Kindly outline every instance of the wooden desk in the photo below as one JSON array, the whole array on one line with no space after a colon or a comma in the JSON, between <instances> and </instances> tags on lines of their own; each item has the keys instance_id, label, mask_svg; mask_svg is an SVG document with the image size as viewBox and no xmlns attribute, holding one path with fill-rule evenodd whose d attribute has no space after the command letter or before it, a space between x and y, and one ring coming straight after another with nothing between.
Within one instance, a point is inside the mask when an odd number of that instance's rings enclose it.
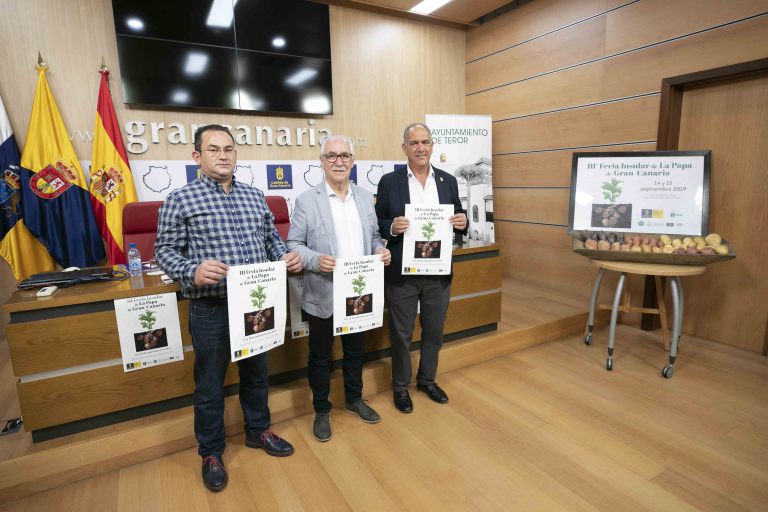
<instances>
[{"instance_id":1,"label":"wooden desk","mask_svg":"<svg viewBox=\"0 0 768 512\"><path fill-rule=\"evenodd\" d=\"M665 347L669 349L669 364L662 369L662 374L666 379L673 375L681 330L683 311L683 290L679 277L702 274L706 270L705 266L670 265L626 262L591 260L592 264L599 268L590 299L590 308L584 340L585 344L591 344L596 309L611 309L611 315L606 370L612 370L616 326L619 312L637 312L655 314L660 316ZM638 308L630 305L628 292L625 288L626 274L639 274L655 277L658 308ZM596 302L602 280L607 270L620 271L612 306L601 305L596 308ZM662 277L669 277L670 287L673 303L673 322L671 340L667 328L665 299Z\"/></svg>"},{"instance_id":2,"label":"wooden desk","mask_svg":"<svg viewBox=\"0 0 768 512\"><path fill-rule=\"evenodd\" d=\"M41 440L188 405L194 389L192 348L188 325L188 301L178 296L178 310L185 353L185 360L127 373L123 372L113 301L120 298L180 291L179 284L163 285L157 276L144 275L143 287L132 289L129 281L82 284L58 290L52 297L36 298L34 290L16 292L2 308L11 314L7 333L12 363L25 427L33 432L33 439ZM454 272L449 309L445 326L446 340L456 339L495 329L501 315L501 263L498 244L472 244L454 251ZM284 382L304 378L308 352L307 337L292 340L287 331L285 344L268 352L271 379ZM387 357L389 347L386 311L383 328L367 332L368 359ZM236 384L239 380L236 369L228 372L226 385ZM333 358L336 362L342 358L340 343L334 343ZM417 322L413 340L419 340L421 335Z\"/></svg>"}]
</instances>

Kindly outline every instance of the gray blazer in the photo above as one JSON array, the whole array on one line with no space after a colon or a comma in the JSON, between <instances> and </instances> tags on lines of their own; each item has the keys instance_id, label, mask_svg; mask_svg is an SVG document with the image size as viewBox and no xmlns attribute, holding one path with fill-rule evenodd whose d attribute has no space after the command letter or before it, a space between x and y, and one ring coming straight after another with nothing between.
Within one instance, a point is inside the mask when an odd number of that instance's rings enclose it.
<instances>
[{"instance_id":1,"label":"gray blazer","mask_svg":"<svg viewBox=\"0 0 768 512\"><path fill-rule=\"evenodd\" d=\"M302 194L297 199L292 216L290 230L286 242L289 249L300 255L304 272L304 280L302 302L302 308L310 314L322 318L327 318L333 315L333 273L321 273L318 266L319 256L324 255L337 256L338 249L337 238L345 233L336 233L325 181ZM384 247L379 233L378 222L374 207L373 194L350 183L350 192L353 196L360 216L363 232L364 254L374 254L377 249Z\"/></svg>"}]
</instances>

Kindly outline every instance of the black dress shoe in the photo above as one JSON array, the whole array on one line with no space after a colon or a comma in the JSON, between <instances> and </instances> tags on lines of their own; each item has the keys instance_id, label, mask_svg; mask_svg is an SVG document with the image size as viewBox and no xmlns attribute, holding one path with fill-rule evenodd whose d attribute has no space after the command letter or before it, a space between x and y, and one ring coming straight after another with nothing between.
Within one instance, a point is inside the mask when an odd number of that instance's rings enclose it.
<instances>
[{"instance_id":1,"label":"black dress shoe","mask_svg":"<svg viewBox=\"0 0 768 512\"><path fill-rule=\"evenodd\" d=\"M246 433L246 446L252 448L259 448L263 449L270 455L280 457L284 457L293 454L294 450L293 446L285 440L276 435L276 434L268 428L259 435Z\"/></svg>"},{"instance_id":2,"label":"black dress shoe","mask_svg":"<svg viewBox=\"0 0 768 512\"><path fill-rule=\"evenodd\" d=\"M393 390L394 405L400 412L407 413L411 413L413 410L413 404L409 394L407 390Z\"/></svg>"},{"instance_id":3,"label":"black dress shoe","mask_svg":"<svg viewBox=\"0 0 768 512\"><path fill-rule=\"evenodd\" d=\"M221 458L214 455L206 456L202 461L202 476L204 484L211 492L218 492L222 490L226 487L228 480L228 476L223 464Z\"/></svg>"},{"instance_id":4,"label":"black dress shoe","mask_svg":"<svg viewBox=\"0 0 768 512\"><path fill-rule=\"evenodd\" d=\"M443 404L448 402L448 397L446 393L435 383L429 384L417 384L417 390L421 391L427 394L430 399L438 403Z\"/></svg>"}]
</instances>

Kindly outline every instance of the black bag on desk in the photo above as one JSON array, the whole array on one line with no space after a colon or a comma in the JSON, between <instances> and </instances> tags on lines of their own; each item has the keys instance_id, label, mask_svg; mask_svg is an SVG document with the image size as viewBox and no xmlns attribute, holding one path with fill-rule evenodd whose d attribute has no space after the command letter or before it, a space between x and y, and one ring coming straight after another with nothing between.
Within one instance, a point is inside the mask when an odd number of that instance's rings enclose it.
<instances>
[{"instance_id":1,"label":"black bag on desk","mask_svg":"<svg viewBox=\"0 0 768 512\"><path fill-rule=\"evenodd\" d=\"M80 269L72 271L66 271L48 272L35 274L21 281L18 285L18 289L24 289L55 285L59 287L65 287L84 282L111 280L115 278L122 278L123 271L116 271L113 276L113 270L111 266Z\"/></svg>"}]
</instances>

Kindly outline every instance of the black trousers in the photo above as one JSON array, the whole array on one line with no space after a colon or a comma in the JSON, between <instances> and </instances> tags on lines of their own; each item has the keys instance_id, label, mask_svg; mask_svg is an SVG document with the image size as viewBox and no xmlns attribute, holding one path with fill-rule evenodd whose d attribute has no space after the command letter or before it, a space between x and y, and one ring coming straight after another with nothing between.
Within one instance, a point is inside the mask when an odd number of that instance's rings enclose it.
<instances>
[{"instance_id":1,"label":"black trousers","mask_svg":"<svg viewBox=\"0 0 768 512\"><path fill-rule=\"evenodd\" d=\"M309 323L308 381L313 394L313 406L316 413L326 413L331 411L332 405L328 398L330 390L330 374L332 362L332 346L334 338L333 327L333 316L325 319L314 316L304 311ZM359 401L362 397L362 372L365 349L365 334L361 332L341 336L343 355L343 377L346 403L353 403Z\"/></svg>"},{"instance_id":2,"label":"black trousers","mask_svg":"<svg viewBox=\"0 0 768 512\"><path fill-rule=\"evenodd\" d=\"M422 330L419 365L416 377L417 383L426 385L434 383L438 366L439 354L443 341L443 329L450 298L450 279L442 276L412 276L404 279L400 282L385 282L386 299L389 310L389 321L392 362L392 390L405 390L411 380L412 372L410 349L418 306L420 302L420 323Z\"/></svg>"}]
</instances>

